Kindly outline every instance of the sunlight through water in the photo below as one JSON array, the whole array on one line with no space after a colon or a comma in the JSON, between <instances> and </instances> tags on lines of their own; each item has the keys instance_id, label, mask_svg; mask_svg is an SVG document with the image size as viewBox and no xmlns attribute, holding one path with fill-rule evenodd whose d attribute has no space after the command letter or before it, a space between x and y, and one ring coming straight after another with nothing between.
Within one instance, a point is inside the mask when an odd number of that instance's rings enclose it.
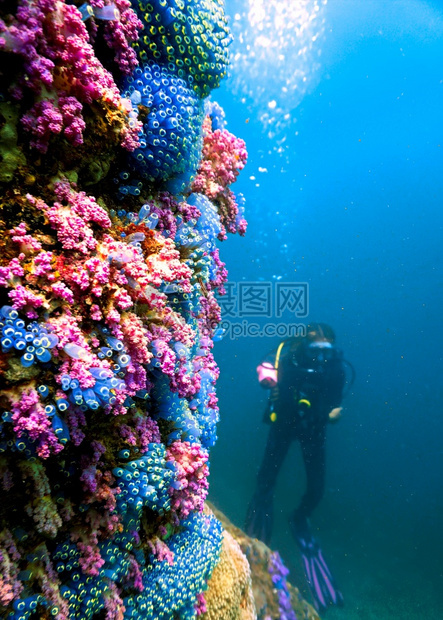
<instances>
[{"instance_id":1,"label":"sunlight through water","mask_svg":"<svg viewBox=\"0 0 443 620\"><path fill-rule=\"evenodd\" d=\"M328 0L246 0L242 10L238 10L239 2L233 3L236 12L232 14L231 24L234 35L234 42L231 49L231 86L234 92L258 117L269 137L277 139L282 147L285 140L284 133L294 120L293 112L305 94L315 83L315 75L319 67L319 60L325 21L324 12Z\"/></svg>"}]
</instances>

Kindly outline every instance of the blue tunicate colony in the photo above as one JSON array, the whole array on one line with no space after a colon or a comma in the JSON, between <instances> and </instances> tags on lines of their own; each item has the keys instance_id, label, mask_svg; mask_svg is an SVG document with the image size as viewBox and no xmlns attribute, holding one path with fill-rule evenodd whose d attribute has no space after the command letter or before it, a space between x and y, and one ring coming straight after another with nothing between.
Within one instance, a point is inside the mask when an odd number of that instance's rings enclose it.
<instances>
[{"instance_id":1,"label":"blue tunicate colony","mask_svg":"<svg viewBox=\"0 0 443 620\"><path fill-rule=\"evenodd\" d=\"M194 620L196 615L195 608L195 596L204 589L208 578L211 575L221 549L222 533L222 525L212 516L193 514L184 522L182 531L168 539L168 544L176 559L173 565L154 559L150 569L143 576L145 598L148 604L156 599L161 599L161 606L153 604L155 614L151 617L160 620L167 620L177 617L184 620ZM139 619L139 614L125 616Z\"/></svg>"},{"instance_id":2,"label":"blue tunicate colony","mask_svg":"<svg viewBox=\"0 0 443 620\"><path fill-rule=\"evenodd\" d=\"M193 412L196 420L201 431L200 441L203 447L208 449L214 445L217 439L216 431L216 427L218 420L218 410L205 405L208 401L210 395L215 393L214 381L211 373L207 370L200 371L201 381L200 389L195 400L190 402L190 407L194 408Z\"/></svg>"},{"instance_id":3,"label":"blue tunicate colony","mask_svg":"<svg viewBox=\"0 0 443 620\"><path fill-rule=\"evenodd\" d=\"M199 98L206 97L212 89L217 87L226 73L228 61L227 49L232 39L224 12L222 2L211 0L153 0L149 2L139 0L135 7L145 27L143 33L135 47L141 62L145 62L151 58L167 67L170 72L176 74L187 81Z\"/></svg>"},{"instance_id":4,"label":"blue tunicate colony","mask_svg":"<svg viewBox=\"0 0 443 620\"><path fill-rule=\"evenodd\" d=\"M197 238L199 242L192 242L192 237L189 244L194 246L193 251L189 258L193 262L198 265L200 269L203 273L202 277L204 281L211 282L215 277L217 268L211 254L216 248L215 242L221 230L220 218L215 207L205 195L194 193L188 197L187 202L192 205L198 208L201 214L196 223L193 231L189 225L187 227L188 234L194 234ZM180 243L180 239L176 242Z\"/></svg>"},{"instance_id":5,"label":"blue tunicate colony","mask_svg":"<svg viewBox=\"0 0 443 620\"><path fill-rule=\"evenodd\" d=\"M139 136L140 146L131 154L130 167L135 176L146 182L167 181L180 175L187 176L186 182L196 170L201 152L201 125L203 118L203 107L201 102L189 88L186 82L157 64L143 64L135 70L133 76L128 77L124 86L125 96L129 97L134 108L138 110L143 123L143 128ZM141 192L137 184L126 183L121 185L119 190L122 195L129 194L136 195Z\"/></svg>"},{"instance_id":6,"label":"blue tunicate colony","mask_svg":"<svg viewBox=\"0 0 443 620\"><path fill-rule=\"evenodd\" d=\"M88 370L95 382L94 387L84 389L80 388L78 379L71 379L69 375L63 375L61 378L61 387L70 403L77 405L85 411L88 409L95 410L104 405L112 405L115 401L115 391L124 387L124 382L114 374L114 372L106 369L93 367Z\"/></svg>"},{"instance_id":7,"label":"blue tunicate colony","mask_svg":"<svg viewBox=\"0 0 443 620\"><path fill-rule=\"evenodd\" d=\"M222 3L211 0L155 0L151 2L141 0L133 5L144 25L143 34L134 45L141 65L122 84L123 95L130 98L134 112L144 125L139 137L140 145L128 158L128 169L117 179L120 195L139 195L141 183L161 184L172 193L179 193L189 186L197 167L202 147L201 130L203 115L203 100L220 82L226 73L228 62L228 47L232 39L224 12Z\"/></svg>"},{"instance_id":8,"label":"blue tunicate colony","mask_svg":"<svg viewBox=\"0 0 443 620\"><path fill-rule=\"evenodd\" d=\"M0 308L1 352L16 352L24 369L37 364L47 367L52 358L51 351L58 343L58 337L51 333L51 327L34 321L28 322L19 316L18 312L10 306L6 305ZM22 452L26 458L36 457L35 443L27 435L23 435L14 441L4 436L4 424L12 423L12 411L3 411L0 422L0 454L8 450ZM52 428L59 442L64 445L70 440L69 429L60 414L67 408L68 404L64 399L56 399L51 403L45 403L45 413L51 421ZM47 385L38 385L37 390L41 398L45 400L49 392Z\"/></svg>"},{"instance_id":9,"label":"blue tunicate colony","mask_svg":"<svg viewBox=\"0 0 443 620\"><path fill-rule=\"evenodd\" d=\"M64 585L60 587L61 596L69 603L69 617L84 620L91 620L103 610L110 609L109 604L113 596L112 582L132 586L133 593L122 599L125 607L124 619L136 618L146 620L171 620L179 617L186 620L195 620L195 602L197 594L202 591L217 561L220 552L222 536L222 526L213 516L193 514L182 522L180 530L168 539L168 546L174 557L173 565L152 556L145 557L142 551L136 548L133 537L125 533L115 535L112 540L99 543L100 554L104 562L96 575L87 575L82 571L80 554L76 545L68 541L58 544L51 556L58 575ZM59 618L59 607L43 595L34 592L28 584L26 590L20 600L14 603L14 611L6 616L7 620L27 620L33 617L38 606L46 608L50 617ZM135 555L140 567L139 584L134 583L129 551ZM47 551L42 548L29 555L28 560L31 565L44 561ZM142 583L143 591L137 591ZM137 526L134 521L130 526ZM30 575L23 575L24 580Z\"/></svg>"},{"instance_id":10,"label":"blue tunicate colony","mask_svg":"<svg viewBox=\"0 0 443 620\"><path fill-rule=\"evenodd\" d=\"M156 419L162 419L170 422L173 428L168 437L168 443L180 438L184 441L188 441L193 444L199 441L202 432L198 423L191 410L187 399L181 398L175 393L171 393L168 380L163 377L158 379L152 392L152 399L155 404L153 410L153 414Z\"/></svg>"},{"instance_id":11,"label":"blue tunicate colony","mask_svg":"<svg viewBox=\"0 0 443 620\"><path fill-rule=\"evenodd\" d=\"M171 424L172 429L167 438L168 444L177 439L194 443L198 442L207 449L213 446L217 440L216 429L218 418L218 411L207 405L210 395L215 393L215 380L212 372L206 368L199 371L200 377L200 389L190 402L185 398L181 398L175 393L171 393L167 379L163 377L158 378L151 394L151 398L153 403L152 414L155 419L163 419Z\"/></svg>"},{"instance_id":12,"label":"blue tunicate colony","mask_svg":"<svg viewBox=\"0 0 443 620\"><path fill-rule=\"evenodd\" d=\"M0 310L1 349L4 353L14 349L21 354L20 360L23 367L28 367L37 362L45 363L51 361L51 350L55 347L58 342L58 338L48 330L46 326L38 323L34 321L26 325L25 321L19 317L18 312L10 306L5 305Z\"/></svg>"},{"instance_id":13,"label":"blue tunicate colony","mask_svg":"<svg viewBox=\"0 0 443 620\"><path fill-rule=\"evenodd\" d=\"M174 484L174 468L172 464L166 461L166 451L163 444L148 444L148 452L139 458L126 462L121 462L118 467L114 468L113 473L121 490L117 498L118 513L124 516L124 522L127 527L132 520L132 530L137 531L140 525L141 510L146 507L160 514L170 509L170 497L168 493L169 488ZM118 457L129 459L130 454L128 450L122 452Z\"/></svg>"}]
</instances>

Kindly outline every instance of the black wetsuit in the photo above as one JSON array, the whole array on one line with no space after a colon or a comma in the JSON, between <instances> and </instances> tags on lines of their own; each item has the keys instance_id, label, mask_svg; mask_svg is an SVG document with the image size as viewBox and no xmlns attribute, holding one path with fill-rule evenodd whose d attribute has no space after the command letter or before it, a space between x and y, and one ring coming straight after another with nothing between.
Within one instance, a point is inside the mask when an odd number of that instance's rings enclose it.
<instances>
[{"instance_id":1,"label":"black wetsuit","mask_svg":"<svg viewBox=\"0 0 443 620\"><path fill-rule=\"evenodd\" d=\"M305 518L309 517L323 496L325 484L325 448L326 428L329 412L334 408L340 406L345 379L345 374L340 353L334 349L331 353L331 359L318 364L304 354L299 342L289 341L282 347L278 370L278 386L271 395L270 407L276 417L271 426L264 456L258 475L256 497L267 498L271 502L277 476L293 440L299 440L306 471L307 487L295 515Z\"/></svg>"}]
</instances>

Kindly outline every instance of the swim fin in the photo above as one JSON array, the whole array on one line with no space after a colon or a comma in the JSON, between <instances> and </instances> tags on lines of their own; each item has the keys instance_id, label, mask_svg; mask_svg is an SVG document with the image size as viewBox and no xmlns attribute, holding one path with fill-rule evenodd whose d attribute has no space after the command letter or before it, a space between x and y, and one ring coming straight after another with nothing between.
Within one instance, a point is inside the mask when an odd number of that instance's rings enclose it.
<instances>
[{"instance_id":1,"label":"swim fin","mask_svg":"<svg viewBox=\"0 0 443 620\"><path fill-rule=\"evenodd\" d=\"M264 494L256 492L251 501L248 507L245 523L245 532L250 536L256 538L269 545L272 533L273 519L273 498L272 494Z\"/></svg>"},{"instance_id":2,"label":"swim fin","mask_svg":"<svg viewBox=\"0 0 443 620\"><path fill-rule=\"evenodd\" d=\"M304 518L293 517L290 521L292 532L301 551L306 578L314 601L314 605L319 613L325 613L330 606L343 606L344 602L343 595L338 589L330 570L324 559L321 549L318 542L313 536L311 532L308 520Z\"/></svg>"}]
</instances>

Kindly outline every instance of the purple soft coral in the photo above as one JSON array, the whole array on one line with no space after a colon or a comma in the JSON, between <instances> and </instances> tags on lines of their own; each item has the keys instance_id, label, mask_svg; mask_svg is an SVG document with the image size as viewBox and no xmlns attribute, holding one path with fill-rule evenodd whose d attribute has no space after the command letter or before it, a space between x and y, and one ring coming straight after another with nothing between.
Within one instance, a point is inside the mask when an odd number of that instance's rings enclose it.
<instances>
[{"instance_id":1,"label":"purple soft coral","mask_svg":"<svg viewBox=\"0 0 443 620\"><path fill-rule=\"evenodd\" d=\"M284 564L278 552L274 552L270 554L269 563L269 572L272 578L272 581L277 591L278 596L279 610L282 620L297 620L297 617L292 607L290 593L286 581L289 571Z\"/></svg>"}]
</instances>

